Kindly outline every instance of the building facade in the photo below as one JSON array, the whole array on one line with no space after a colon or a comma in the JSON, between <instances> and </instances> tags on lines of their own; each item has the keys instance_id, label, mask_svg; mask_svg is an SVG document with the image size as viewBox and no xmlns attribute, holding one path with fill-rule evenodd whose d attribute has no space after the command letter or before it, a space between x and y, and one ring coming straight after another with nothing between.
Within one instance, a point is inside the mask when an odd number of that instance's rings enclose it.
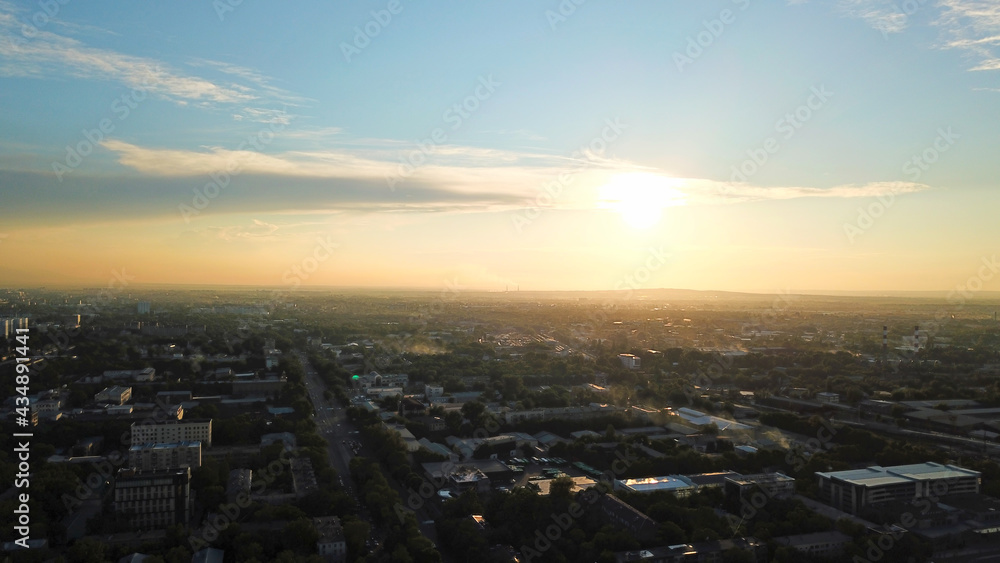
<instances>
[{"instance_id":1,"label":"building facade","mask_svg":"<svg viewBox=\"0 0 1000 563\"><path fill-rule=\"evenodd\" d=\"M191 442L161 443L144 444L132 446L129 451L129 465L133 468L143 471L173 469L186 467L197 468L201 466L201 443L197 441Z\"/></svg>"},{"instance_id":2,"label":"building facade","mask_svg":"<svg viewBox=\"0 0 1000 563\"><path fill-rule=\"evenodd\" d=\"M212 419L189 419L184 421L172 420L156 424L136 423L131 424L131 445L135 445L162 443L191 442L196 441L201 442L203 446L211 447L212 425Z\"/></svg>"},{"instance_id":3,"label":"building facade","mask_svg":"<svg viewBox=\"0 0 1000 563\"><path fill-rule=\"evenodd\" d=\"M100 403L120 405L124 404L132 399L132 387L112 386L104 389L96 394L94 398L95 402Z\"/></svg>"},{"instance_id":4,"label":"building facade","mask_svg":"<svg viewBox=\"0 0 1000 563\"><path fill-rule=\"evenodd\" d=\"M139 471L132 469L119 469L115 482L113 508L116 516L125 520L135 530L145 530L163 528L176 524L189 524L191 502L190 493L191 468L151 471Z\"/></svg>"},{"instance_id":5,"label":"building facade","mask_svg":"<svg viewBox=\"0 0 1000 563\"><path fill-rule=\"evenodd\" d=\"M891 501L911 501L927 497L942 497L980 493L982 473L955 466L928 462L926 463L887 467L874 466L863 469L832 472L817 472L820 496L828 504L843 511L856 514L868 505Z\"/></svg>"}]
</instances>

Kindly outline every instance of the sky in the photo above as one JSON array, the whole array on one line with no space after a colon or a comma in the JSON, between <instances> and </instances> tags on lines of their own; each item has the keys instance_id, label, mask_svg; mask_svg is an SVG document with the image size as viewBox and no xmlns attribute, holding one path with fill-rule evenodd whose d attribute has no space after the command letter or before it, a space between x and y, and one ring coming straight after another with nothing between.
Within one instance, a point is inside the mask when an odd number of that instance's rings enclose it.
<instances>
[{"instance_id":1,"label":"sky","mask_svg":"<svg viewBox=\"0 0 1000 563\"><path fill-rule=\"evenodd\" d=\"M45 0L0 2L0 285L113 284L124 277L132 283L429 288L491 290L594 290L660 288L765 292L998 290L1000 159L1000 5L993 0L706 0L697 2L568 0L296 2L203 1L186 3Z\"/></svg>"}]
</instances>

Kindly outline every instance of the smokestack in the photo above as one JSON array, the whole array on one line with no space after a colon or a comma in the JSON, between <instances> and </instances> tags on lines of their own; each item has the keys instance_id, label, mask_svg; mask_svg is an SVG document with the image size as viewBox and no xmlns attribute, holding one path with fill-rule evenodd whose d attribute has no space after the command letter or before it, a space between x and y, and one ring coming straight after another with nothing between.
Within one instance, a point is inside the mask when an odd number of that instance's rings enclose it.
<instances>
[{"instance_id":1,"label":"smokestack","mask_svg":"<svg viewBox=\"0 0 1000 563\"><path fill-rule=\"evenodd\" d=\"M883 325L883 335L882 348L883 360L887 359L888 335L888 329L887 325Z\"/></svg>"},{"instance_id":2,"label":"smokestack","mask_svg":"<svg viewBox=\"0 0 1000 563\"><path fill-rule=\"evenodd\" d=\"M914 327L914 345L915 351L920 349L919 348L919 327L918 325Z\"/></svg>"}]
</instances>

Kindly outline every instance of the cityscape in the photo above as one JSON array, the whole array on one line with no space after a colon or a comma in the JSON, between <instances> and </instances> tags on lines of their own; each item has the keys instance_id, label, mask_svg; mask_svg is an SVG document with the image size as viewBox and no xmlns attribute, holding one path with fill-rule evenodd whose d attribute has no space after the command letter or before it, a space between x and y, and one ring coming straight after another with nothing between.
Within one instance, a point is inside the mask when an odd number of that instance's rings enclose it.
<instances>
[{"instance_id":1,"label":"cityscape","mask_svg":"<svg viewBox=\"0 0 1000 563\"><path fill-rule=\"evenodd\" d=\"M0 563L984 563L1000 560L1000 190L1000 126L1000 6L993 0L707 0L698 2L559 0L250 3L236 0L176 3L51 0L0 0L0 440Z\"/></svg>"}]
</instances>

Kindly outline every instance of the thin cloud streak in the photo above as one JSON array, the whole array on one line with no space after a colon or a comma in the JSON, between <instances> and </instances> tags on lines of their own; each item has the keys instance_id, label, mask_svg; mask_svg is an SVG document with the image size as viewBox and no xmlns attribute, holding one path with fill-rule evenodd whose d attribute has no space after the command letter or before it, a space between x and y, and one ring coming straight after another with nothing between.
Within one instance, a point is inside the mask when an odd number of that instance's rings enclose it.
<instances>
[{"instance_id":1,"label":"thin cloud streak","mask_svg":"<svg viewBox=\"0 0 1000 563\"><path fill-rule=\"evenodd\" d=\"M196 61L197 66L208 67L220 73L244 81L217 81L183 72L157 60L89 46L79 40L44 29L35 29L29 38L24 33L24 24L17 18L25 11L7 2L0 2L0 76L45 79L69 77L79 79L117 82L131 88L145 91L182 106L191 104L205 108L238 105L233 117L266 123L287 123L290 117L286 112L258 107L262 104L300 105L309 101L270 85L267 78L251 69L200 59Z\"/></svg>"}]
</instances>

